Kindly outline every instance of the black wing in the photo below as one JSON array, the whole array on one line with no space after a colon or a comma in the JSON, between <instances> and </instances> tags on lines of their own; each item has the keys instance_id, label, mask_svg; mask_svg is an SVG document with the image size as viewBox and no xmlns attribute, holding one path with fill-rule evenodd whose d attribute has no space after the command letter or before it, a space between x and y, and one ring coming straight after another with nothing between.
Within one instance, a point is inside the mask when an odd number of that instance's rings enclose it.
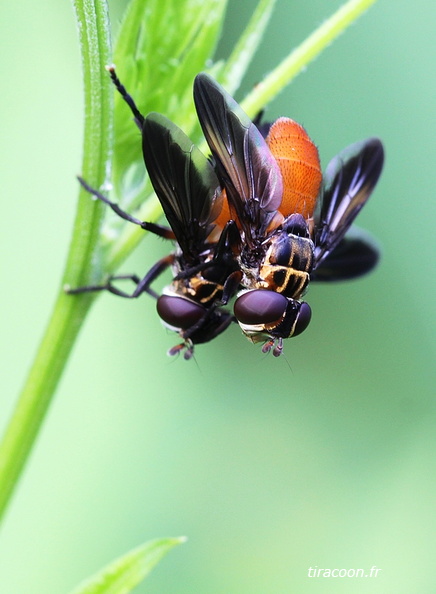
<instances>
[{"instance_id":1,"label":"black wing","mask_svg":"<svg viewBox=\"0 0 436 594\"><path fill-rule=\"evenodd\" d=\"M169 223L184 254L190 260L195 260L211 230L211 224L219 214L221 208L220 187L218 179L211 165L207 159L185 134L182 130L162 115L152 112L144 120L142 129L143 151L144 160L153 186Z\"/></svg>"},{"instance_id":2,"label":"black wing","mask_svg":"<svg viewBox=\"0 0 436 594\"><path fill-rule=\"evenodd\" d=\"M236 215L249 243L252 238L264 233L273 215L279 207L282 199L283 187L281 172L261 133L237 103L215 80L205 73L201 73L196 78L194 84L194 99L200 123L216 164L216 170L222 184L225 188L230 205Z\"/></svg>"},{"instance_id":3,"label":"black wing","mask_svg":"<svg viewBox=\"0 0 436 594\"><path fill-rule=\"evenodd\" d=\"M384 156L383 146L380 140L376 138L371 138L364 141L353 144L342 151L330 162L324 175L324 184L320 207L315 214L314 220L315 228L314 236L315 250L315 269L335 248L341 241L355 218L368 199L378 180L383 166Z\"/></svg>"},{"instance_id":4,"label":"black wing","mask_svg":"<svg viewBox=\"0 0 436 594\"><path fill-rule=\"evenodd\" d=\"M380 258L380 252L374 240L365 232L352 226L351 230L323 260L321 264L311 273L311 281L324 282L348 280L357 278L371 271L377 264Z\"/></svg>"}]
</instances>

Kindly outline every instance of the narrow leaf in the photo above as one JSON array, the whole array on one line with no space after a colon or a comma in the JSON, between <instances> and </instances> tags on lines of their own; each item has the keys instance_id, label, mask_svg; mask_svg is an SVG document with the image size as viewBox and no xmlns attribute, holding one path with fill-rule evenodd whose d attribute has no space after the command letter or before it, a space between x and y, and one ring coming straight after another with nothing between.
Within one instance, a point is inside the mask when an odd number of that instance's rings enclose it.
<instances>
[{"instance_id":1,"label":"narrow leaf","mask_svg":"<svg viewBox=\"0 0 436 594\"><path fill-rule=\"evenodd\" d=\"M78 586L71 594L127 594L140 584L148 574L166 553L175 546L184 542L184 537L177 538L167 538L150 541L140 546L114 561Z\"/></svg>"}]
</instances>

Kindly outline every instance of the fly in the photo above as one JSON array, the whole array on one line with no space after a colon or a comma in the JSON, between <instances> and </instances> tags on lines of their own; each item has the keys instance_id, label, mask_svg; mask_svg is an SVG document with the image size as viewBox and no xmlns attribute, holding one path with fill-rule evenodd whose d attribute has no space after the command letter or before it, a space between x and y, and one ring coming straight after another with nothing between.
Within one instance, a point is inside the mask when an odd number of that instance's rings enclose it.
<instances>
[{"instance_id":1,"label":"fly","mask_svg":"<svg viewBox=\"0 0 436 594\"><path fill-rule=\"evenodd\" d=\"M157 299L157 311L164 325L178 333L182 342L169 350L171 356L184 350L184 359L190 359L194 351L194 345L210 341L224 331L234 319L232 314L220 307L238 290L237 264L228 246L227 233L223 233L218 220L222 209L224 199L219 182L212 165L181 129L162 115L152 112L144 118L118 78L114 68L110 67L109 72L116 87L127 103L141 132L143 157L153 186L168 221L169 228L140 220L124 211L80 178L81 185L98 199L104 202L120 217L176 244L175 250L157 262L143 278L133 275L112 275L103 285L93 285L67 290L71 294L106 290L124 298L137 298L145 292ZM166 268L172 268L173 280L160 296L150 287L153 282ZM132 294L119 289L113 282L122 279L132 280L137 286Z\"/></svg>"},{"instance_id":2,"label":"fly","mask_svg":"<svg viewBox=\"0 0 436 594\"><path fill-rule=\"evenodd\" d=\"M227 199L233 240L233 247L241 277L240 282L242 289L234 303L234 314L244 334L253 342L263 342L263 351L279 356L283 349L283 339L298 335L306 329L311 319L311 307L302 299L310 280L339 280L355 278L371 270L379 259L377 249L367 239L346 237L347 231L374 189L383 167L384 151L380 139L372 138L356 143L345 149L331 161L322 176L317 149L302 126L288 118L280 118L270 128L266 138L233 98L209 75L202 73L197 76L194 85L194 98L200 123L215 162L215 170Z\"/></svg>"}]
</instances>

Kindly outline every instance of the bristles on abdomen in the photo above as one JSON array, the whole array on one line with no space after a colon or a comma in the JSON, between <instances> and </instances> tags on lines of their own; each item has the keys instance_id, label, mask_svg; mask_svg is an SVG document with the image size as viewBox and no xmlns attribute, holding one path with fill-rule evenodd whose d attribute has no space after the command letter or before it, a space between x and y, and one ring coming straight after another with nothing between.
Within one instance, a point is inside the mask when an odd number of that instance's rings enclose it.
<instances>
[{"instance_id":1,"label":"bristles on abdomen","mask_svg":"<svg viewBox=\"0 0 436 594\"><path fill-rule=\"evenodd\" d=\"M282 174L284 188L282 201L279 210L285 218L294 213L300 213L307 219L312 217L320 187L322 178L319 156L317 148L311 140L303 127L292 119L283 117L275 121L271 127L266 140L269 147L278 164Z\"/></svg>"}]
</instances>

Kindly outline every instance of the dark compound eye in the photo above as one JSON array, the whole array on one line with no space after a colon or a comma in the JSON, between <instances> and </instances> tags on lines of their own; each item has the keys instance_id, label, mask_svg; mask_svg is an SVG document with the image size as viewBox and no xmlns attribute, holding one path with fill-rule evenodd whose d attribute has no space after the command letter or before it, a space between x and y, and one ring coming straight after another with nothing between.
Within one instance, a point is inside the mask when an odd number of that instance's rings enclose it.
<instances>
[{"instance_id":1,"label":"dark compound eye","mask_svg":"<svg viewBox=\"0 0 436 594\"><path fill-rule=\"evenodd\" d=\"M295 322L291 336L296 336L302 333L306 329L310 322L311 318L311 309L309 305L305 302L301 302L298 313L296 314L296 318Z\"/></svg>"},{"instance_id":2,"label":"dark compound eye","mask_svg":"<svg viewBox=\"0 0 436 594\"><path fill-rule=\"evenodd\" d=\"M205 314L205 309L199 304L184 298L165 295L161 295L157 301L157 311L161 319L168 324L177 328L186 329L190 328L198 322Z\"/></svg>"},{"instance_id":3,"label":"dark compound eye","mask_svg":"<svg viewBox=\"0 0 436 594\"><path fill-rule=\"evenodd\" d=\"M286 310L288 302L287 298L280 294L272 291L259 289L249 291L240 296L236 301L234 305L234 312L237 319L241 323L249 325L266 324L279 320L283 315Z\"/></svg>"}]
</instances>

